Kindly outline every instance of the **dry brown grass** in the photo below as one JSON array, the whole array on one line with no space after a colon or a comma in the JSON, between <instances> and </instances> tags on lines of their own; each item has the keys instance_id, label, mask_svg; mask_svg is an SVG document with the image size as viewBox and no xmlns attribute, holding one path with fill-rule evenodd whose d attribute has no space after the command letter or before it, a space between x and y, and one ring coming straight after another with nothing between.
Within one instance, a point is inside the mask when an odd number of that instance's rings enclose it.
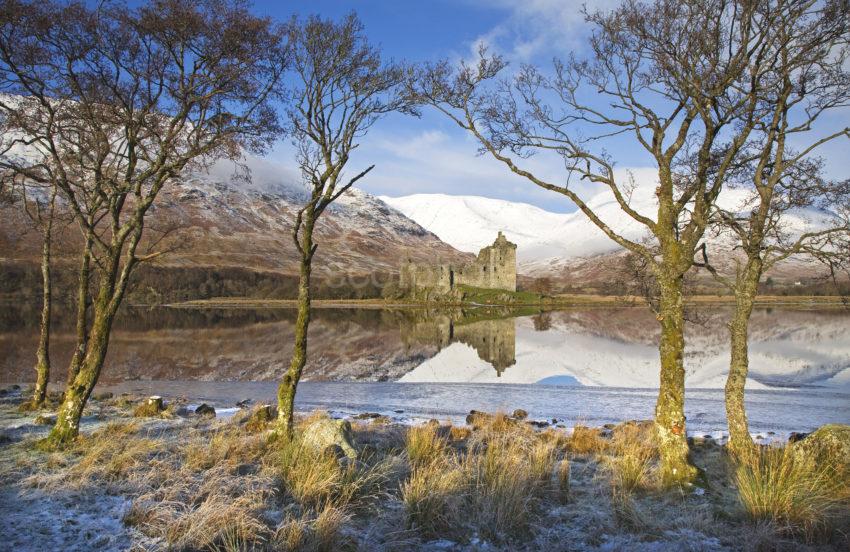
<instances>
[{"instance_id":1,"label":"dry brown grass","mask_svg":"<svg viewBox=\"0 0 850 552\"><path fill-rule=\"evenodd\" d=\"M265 499L262 492L244 492L237 496L224 492L213 492L207 495L197 504L180 512L166 524L165 539L174 550L213 550L236 551L246 550L263 542L269 533L268 529L261 517L261 509Z\"/></svg>"},{"instance_id":2,"label":"dry brown grass","mask_svg":"<svg viewBox=\"0 0 850 552\"><path fill-rule=\"evenodd\" d=\"M471 512L476 525L481 532L496 540L501 540L526 533L537 502L552 489L552 480L556 459L554 446L550 443L540 440L523 428L512 432L494 433L482 437L466 456L464 460L464 468L470 481Z\"/></svg>"},{"instance_id":3,"label":"dry brown grass","mask_svg":"<svg viewBox=\"0 0 850 552\"><path fill-rule=\"evenodd\" d=\"M816 463L804 457L795 455L792 446L779 449L762 449L743 455L738 460L735 478L740 501L748 515L754 520L773 524L781 533L798 534L810 540L829 534L837 523L847 516L850 505L850 493L847 480L836 476L837 472L833 465Z\"/></svg>"},{"instance_id":4,"label":"dry brown grass","mask_svg":"<svg viewBox=\"0 0 850 552\"><path fill-rule=\"evenodd\" d=\"M606 450L608 443L601 435L600 430L580 425L576 425L567 442L567 449L576 454L586 454L599 453Z\"/></svg>"},{"instance_id":5,"label":"dry brown grass","mask_svg":"<svg viewBox=\"0 0 850 552\"><path fill-rule=\"evenodd\" d=\"M452 440L456 442L463 441L467 439L472 435L472 431L468 427L456 426L450 426L450 436Z\"/></svg>"},{"instance_id":6,"label":"dry brown grass","mask_svg":"<svg viewBox=\"0 0 850 552\"><path fill-rule=\"evenodd\" d=\"M619 491L629 493L649 487L654 460L657 456L657 450L650 427L636 424L623 424L615 428L608 449L612 455L605 458L605 462L611 473L611 483Z\"/></svg>"},{"instance_id":7,"label":"dry brown grass","mask_svg":"<svg viewBox=\"0 0 850 552\"><path fill-rule=\"evenodd\" d=\"M417 449L430 451L430 455L417 454L410 478L403 484L401 492L409 524L426 536L456 534L471 530L497 541L504 541L526 534L538 503L542 500L569 488L569 468L556 474L558 455L555 440L543 438L526 425L517 423L507 416L479 416L477 427L465 450L455 454L443 446L431 446L432 438L425 428L415 428L416 439L430 444Z\"/></svg>"},{"instance_id":8,"label":"dry brown grass","mask_svg":"<svg viewBox=\"0 0 850 552\"><path fill-rule=\"evenodd\" d=\"M437 461L414 468L408 480L401 485L401 496L405 509L408 527L415 529L426 538L456 534L459 529L459 517L463 511L463 506L467 489L466 475L462 467L454 460L443 462Z\"/></svg>"},{"instance_id":9,"label":"dry brown grass","mask_svg":"<svg viewBox=\"0 0 850 552\"><path fill-rule=\"evenodd\" d=\"M234 468L239 465L255 463L260 460L267 450L266 440L259 436L245 435L236 426L227 425L217 429L203 439L191 440L180 448L183 455L183 466L187 469L194 471L204 470L220 464L224 464Z\"/></svg>"},{"instance_id":10,"label":"dry brown grass","mask_svg":"<svg viewBox=\"0 0 850 552\"><path fill-rule=\"evenodd\" d=\"M26 484L46 489L70 488L79 489L89 485L112 485L132 478L135 472L140 471L162 448L164 444L160 440L139 434L139 426L134 423L119 423L110 424L88 436L82 436L74 443L73 447L63 453L55 453L48 456L48 470L34 474L25 481Z\"/></svg>"},{"instance_id":11,"label":"dry brown grass","mask_svg":"<svg viewBox=\"0 0 850 552\"><path fill-rule=\"evenodd\" d=\"M377 426L357 423L358 461L352 461L302 446L300 440L268 442L264 436L248 433L243 423L201 420L188 425L147 419L106 426L68 450L46 454L20 446L19 457L39 461L37 473L26 482L46 489L118 492L133 501L123 520L171 550L294 550L415 549L431 539L449 539L462 544L477 536L485 546L501 549L532 547L551 542L564 549L603 545L610 534L623 545L651 540L668 546L702 534L749 549L795 549L841 526L841 514L849 512L847 484L829 470L788 457L784 451L769 451L744 463L731 464L718 446L694 450L710 481L737 482L737 489L719 483L702 496L640 490L654 490L653 468L657 458L650 424L622 424L604 438L598 430L579 427L573 435L553 429L541 431L505 416L481 415L475 428ZM743 521L739 499L755 523ZM696 539L690 549L704 546Z\"/></svg>"},{"instance_id":12,"label":"dry brown grass","mask_svg":"<svg viewBox=\"0 0 850 552\"><path fill-rule=\"evenodd\" d=\"M276 454L276 464L285 490L296 502L305 507L317 509L326 505L342 508L348 507L353 501L366 502L379 497L386 487L393 467L389 461L378 461L372 464L347 461L342 461L333 454L319 451L304 445L300 437L296 436L291 441L280 443Z\"/></svg>"},{"instance_id":13,"label":"dry brown grass","mask_svg":"<svg viewBox=\"0 0 850 552\"><path fill-rule=\"evenodd\" d=\"M412 427L407 431L405 438L405 448L409 462L412 467L417 467L427 465L442 457L447 453L448 447L448 440L439 433L439 428L437 425L428 423L420 426Z\"/></svg>"}]
</instances>

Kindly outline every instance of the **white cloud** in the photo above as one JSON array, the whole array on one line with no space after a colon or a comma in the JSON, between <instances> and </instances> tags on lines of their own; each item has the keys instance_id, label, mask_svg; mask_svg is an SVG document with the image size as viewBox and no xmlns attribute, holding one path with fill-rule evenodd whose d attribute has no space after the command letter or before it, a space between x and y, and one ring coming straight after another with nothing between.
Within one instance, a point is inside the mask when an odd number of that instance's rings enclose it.
<instances>
[{"instance_id":1,"label":"white cloud","mask_svg":"<svg viewBox=\"0 0 850 552\"><path fill-rule=\"evenodd\" d=\"M507 10L508 16L501 22L475 40L471 46L474 55L477 51L478 45L482 44L495 51L504 55L511 61L527 62L538 56L554 56L563 57L571 51L582 48L587 32L582 6L586 6L588 11L605 10L616 7L621 0L587 0L583 3L572 0L488 0L484 2L472 0L474 3Z\"/></svg>"},{"instance_id":2,"label":"white cloud","mask_svg":"<svg viewBox=\"0 0 850 552\"><path fill-rule=\"evenodd\" d=\"M551 211L571 211L576 208L567 198L556 193L539 188L525 178L513 174L501 163L486 155L477 155L477 144L468 135L452 136L436 128L412 134L399 133L387 134L374 131L358 153L359 158L374 160L377 168L365 179L362 187L371 193L395 197L418 193L442 193L456 195L475 195L531 203ZM539 156L517 161L538 176L559 185L564 185L567 174L559 158ZM574 180L571 186L584 197L594 191L585 183Z\"/></svg>"}]
</instances>

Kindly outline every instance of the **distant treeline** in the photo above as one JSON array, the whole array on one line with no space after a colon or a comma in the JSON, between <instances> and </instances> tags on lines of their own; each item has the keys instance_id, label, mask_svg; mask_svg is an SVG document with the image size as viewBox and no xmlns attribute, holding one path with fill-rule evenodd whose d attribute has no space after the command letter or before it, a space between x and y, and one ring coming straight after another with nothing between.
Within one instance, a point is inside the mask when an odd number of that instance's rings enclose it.
<instances>
[{"instance_id":1,"label":"distant treeline","mask_svg":"<svg viewBox=\"0 0 850 552\"><path fill-rule=\"evenodd\" d=\"M629 282L621 279L613 280L605 280L590 284L571 284L557 281L547 277L539 278L523 278L518 281L518 290L553 295L561 294L580 295L595 294L613 296L626 296L635 294L634 286ZM759 295L788 296L850 296L850 281L843 275L834 281L826 276L798 282L775 282L771 277L759 284ZM685 287L686 295L730 295L731 293L720 285L707 279L696 281L689 281Z\"/></svg>"},{"instance_id":2,"label":"distant treeline","mask_svg":"<svg viewBox=\"0 0 850 552\"><path fill-rule=\"evenodd\" d=\"M264 299L294 299L297 295L298 275L253 270L239 267L187 267L140 265L127 292L130 303L159 304L222 297L240 297ZM330 278L317 275L311 282L315 299L363 299L378 298L386 295L385 290L397 285L397 275L380 273L371 275L348 275ZM39 266L35 263L17 262L0 262L0 298L13 299L38 299L41 292L41 278ZM629 295L632 291L621 281L602 281L595 285L571 285L548 278L532 278L520 276L518 280L518 290L552 295L571 294ZM770 278L759 286L762 295L800 296L850 295L850 283L845 279L835 282L826 278L803 281L798 285L790 283L776 283ZM54 269L54 296L58 301L71 302L76 291L77 275L75 267L61 262ZM722 288L701 282L688 285L688 292L695 295L723 293Z\"/></svg>"},{"instance_id":3,"label":"distant treeline","mask_svg":"<svg viewBox=\"0 0 850 552\"><path fill-rule=\"evenodd\" d=\"M128 292L128 300L132 303L156 304L222 297L239 297L273 299L291 299L297 297L298 275L259 271L236 267L186 267L141 265L134 274ZM382 287L393 278L389 273L363 276L349 276L334 278L316 276L311 283L315 298L336 299L360 299L381 297ZM0 262L0 298L39 298L41 291L41 278L39 266L34 263L18 263ZM76 268L65 263L54 266L54 296L58 301L71 302L76 291L77 281Z\"/></svg>"}]
</instances>

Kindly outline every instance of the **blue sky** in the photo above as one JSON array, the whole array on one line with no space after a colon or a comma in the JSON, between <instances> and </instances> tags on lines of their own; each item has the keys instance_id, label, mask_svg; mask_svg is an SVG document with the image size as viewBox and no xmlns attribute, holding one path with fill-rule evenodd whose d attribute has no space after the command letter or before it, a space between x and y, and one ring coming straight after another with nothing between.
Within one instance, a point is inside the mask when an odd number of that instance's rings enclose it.
<instances>
[{"instance_id":1,"label":"blue sky","mask_svg":"<svg viewBox=\"0 0 850 552\"><path fill-rule=\"evenodd\" d=\"M385 56L416 62L443 58L471 59L479 43L484 42L493 50L505 55L512 63L530 62L548 64L554 56L563 56L582 47L584 28L580 2L565 0L529 0L524 2L505 0L436 0L424 2L379 0L347 2L329 0L307 1L300 0L289 2L255 2L254 9L258 13L285 19L293 13L305 15L315 13L328 17L338 18L354 10L363 22L370 40L381 46ZM442 193L464 195L478 195L531 203L552 211L571 211L575 208L566 198L537 188L525 180L511 174L498 162L476 155L477 143L445 117L426 109L421 118L396 115L381 120L363 140L349 172L354 174L359 167L374 163L377 167L360 186L373 194L396 196L418 193ZM286 143L282 143L268 156L271 161L293 167L291 151ZM556 164L533 159L532 165L552 179L561 179L565 176ZM644 165L648 161L631 155L622 159L623 166ZM602 6L615 4L612 0L598 0L589 4Z\"/></svg>"},{"instance_id":2,"label":"blue sky","mask_svg":"<svg viewBox=\"0 0 850 552\"><path fill-rule=\"evenodd\" d=\"M382 47L385 56L414 62L447 58L454 60L472 59L480 43L501 54L513 65L528 62L550 68L553 57L566 57L571 52L583 54L588 33L581 11L582 2L571 0L437 0L426 1L396 0L364 0L353 2L329 0L297 0L288 2L258 1L253 4L256 12L284 20L294 13L304 15L317 13L325 17L339 18L353 10L359 15L371 40ZM426 109L420 119L395 114L379 122L362 141L348 172L353 174L373 162L377 167L359 186L376 195L400 196L416 193L443 193L461 195L477 195L530 203L551 211L565 212L575 210L574 205L562 196L538 188L529 182L511 174L497 161L476 155L477 143L442 115ZM652 166L651 158L630 141L621 139L607 145L619 168ZM830 145L821 151L833 176L847 177L850 172L849 143L845 140ZM532 159L525 163L553 182L563 182L566 174L556 160ZM269 160L294 171L293 154L285 140L269 154ZM850 124L850 109L823 121L821 130L837 129ZM616 5L618 0L585 0L589 9L605 9Z\"/></svg>"}]
</instances>

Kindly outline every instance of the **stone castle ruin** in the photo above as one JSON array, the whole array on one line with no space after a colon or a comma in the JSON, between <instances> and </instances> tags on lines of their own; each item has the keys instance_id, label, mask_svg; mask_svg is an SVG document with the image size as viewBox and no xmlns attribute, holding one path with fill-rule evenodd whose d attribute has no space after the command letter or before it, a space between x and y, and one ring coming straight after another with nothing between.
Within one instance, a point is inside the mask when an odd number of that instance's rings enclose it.
<instances>
[{"instance_id":1,"label":"stone castle ruin","mask_svg":"<svg viewBox=\"0 0 850 552\"><path fill-rule=\"evenodd\" d=\"M493 244L481 249L475 261L469 264L462 265L438 263L431 265L414 263L409 257L401 264L399 284L402 291L412 293L419 292L449 294L462 285L478 288L506 290L516 292L516 244L508 241L501 231Z\"/></svg>"}]
</instances>

